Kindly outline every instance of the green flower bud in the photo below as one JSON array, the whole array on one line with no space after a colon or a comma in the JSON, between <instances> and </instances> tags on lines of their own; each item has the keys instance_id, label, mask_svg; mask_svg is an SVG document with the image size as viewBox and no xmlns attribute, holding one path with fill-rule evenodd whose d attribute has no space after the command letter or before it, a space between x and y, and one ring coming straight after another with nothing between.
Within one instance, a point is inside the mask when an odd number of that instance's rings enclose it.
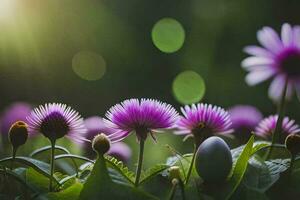
<instances>
[{"instance_id":1,"label":"green flower bud","mask_svg":"<svg viewBox=\"0 0 300 200\"><path fill-rule=\"evenodd\" d=\"M300 151L300 135L296 134L292 134L288 135L288 136L285 141L286 148L289 150L292 155L295 155L299 153Z\"/></svg>"},{"instance_id":2,"label":"green flower bud","mask_svg":"<svg viewBox=\"0 0 300 200\"><path fill-rule=\"evenodd\" d=\"M16 148L17 148L22 145L26 143L28 136L28 127L26 123L22 121L17 121L10 127L9 134L8 133L9 140L13 147Z\"/></svg>"},{"instance_id":3,"label":"green flower bud","mask_svg":"<svg viewBox=\"0 0 300 200\"><path fill-rule=\"evenodd\" d=\"M93 140L92 142L92 146L93 150L100 154L102 154L102 155L108 152L110 148L110 142L109 138L104 134L103 133L96 135Z\"/></svg>"},{"instance_id":4,"label":"green flower bud","mask_svg":"<svg viewBox=\"0 0 300 200\"><path fill-rule=\"evenodd\" d=\"M172 166L171 168L170 166L169 173L169 177L171 180L175 179L180 180L180 168L177 166Z\"/></svg>"}]
</instances>

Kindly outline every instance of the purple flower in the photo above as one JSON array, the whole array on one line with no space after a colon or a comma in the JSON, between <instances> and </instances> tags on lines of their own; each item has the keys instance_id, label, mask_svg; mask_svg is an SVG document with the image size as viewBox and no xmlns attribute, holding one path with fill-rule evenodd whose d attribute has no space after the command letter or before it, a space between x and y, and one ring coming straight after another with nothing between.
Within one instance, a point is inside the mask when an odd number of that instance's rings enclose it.
<instances>
[{"instance_id":1,"label":"purple flower","mask_svg":"<svg viewBox=\"0 0 300 200\"><path fill-rule=\"evenodd\" d=\"M87 140L83 137L86 131L86 130L82 119L78 112L74 111L71 107L67 107L65 104L55 103L49 103L42 106L42 105L32 111L30 116L27 119L29 124L30 132L35 133L41 133L52 141L64 137L65 135L71 139L78 142L82 142Z\"/></svg>"},{"instance_id":2,"label":"purple flower","mask_svg":"<svg viewBox=\"0 0 300 200\"><path fill-rule=\"evenodd\" d=\"M256 129L255 133L259 136L266 138L271 137L275 130L276 125L278 117L278 115L272 115L264 119L260 122L256 128ZM290 134L295 134L300 132L300 130L299 125L295 123L295 120L290 119L287 117L286 116L283 120L282 127L282 132L284 136L285 137Z\"/></svg>"},{"instance_id":3,"label":"purple flower","mask_svg":"<svg viewBox=\"0 0 300 200\"><path fill-rule=\"evenodd\" d=\"M196 105L194 104L190 106L187 105L183 108L181 108L183 115L177 122L177 126L178 130L176 133L186 135L192 134L194 136L196 144L199 145L205 138L210 136L213 134L226 134L232 132L231 125L232 124L228 113L224 109L220 107L207 104L200 103Z\"/></svg>"},{"instance_id":4,"label":"purple flower","mask_svg":"<svg viewBox=\"0 0 300 200\"><path fill-rule=\"evenodd\" d=\"M107 127L107 126L104 122L103 118L97 116L93 116L84 120L84 123L87 130L86 134L86 138L90 140L91 140L98 134L103 133L108 136L109 139L117 130ZM112 144L108 153L108 154L117 158L123 161L123 162L127 162L131 156L131 151L130 147L126 144L121 142L114 143L115 141L110 139ZM91 145L86 143L85 144L84 149L86 156L92 158L95 156L95 152L92 149Z\"/></svg>"},{"instance_id":5,"label":"purple flower","mask_svg":"<svg viewBox=\"0 0 300 200\"><path fill-rule=\"evenodd\" d=\"M158 129L168 129L173 128L176 121L178 117L178 114L174 108L170 105L156 100L150 99L140 99L142 100L134 99L124 100L121 104L114 105L106 114L106 117L110 120L104 120L109 127L117 130L117 132L113 134L112 138L119 141L123 139L127 136L132 132L136 133L138 140L145 140L149 132L152 137L153 133L158 131Z\"/></svg>"},{"instance_id":6,"label":"purple flower","mask_svg":"<svg viewBox=\"0 0 300 200\"><path fill-rule=\"evenodd\" d=\"M117 131L117 130L107 127L107 126L104 122L103 118L96 116L91 116L93 117L86 118L84 121L85 126L87 130L86 134L86 138L90 140L91 140L98 134L103 133L107 135L107 136L111 135Z\"/></svg>"},{"instance_id":7,"label":"purple flower","mask_svg":"<svg viewBox=\"0 0 300 200\"><path fill-rule=\"evenodd\" d=\"M10 128L12 124L13 124L17 121L22 121L27 122L26 117L31 114L30 113L32 108L30 107L32 106L27 103L23 102L17 102L12 104L8 107L6 109L3 113L1 117L1 124L0 122L1 128L1 133L7 135Z\"/></svg>"},{"instance_id":8,"label":"purple flower","mask_svg":"<svg viewBox=\"0 0 300 200\"><path fill-rule=\"evenodd\" d=\"M254 130L254 129L261 120L262 120L263 116L260 111L256 108L252 106L248 105L236 105L228 110L228 112L230 116L232 122L232 126L231 127L236 131L245 130L250 131Z\"/></svg>"},{"instance_id":9,"label":"purple flower","mask_svg":"<svg viewBox=\"0 0 300 200\"><path fill-rule=\"evenodd\" d=\"M281 31L281 39L273 29L269 27L265 27L257 33L257 38L263 47L253 46L247 46L244 51L252 56L247 58L242 63L242 67L249 72L246 78L246 82L250 85L255 85L272 77L275 77L269 88L269 97L277 102L282 94L286 79L288 80L287 93L287 98L291 97L294 89L296 90L299 98L300 98L300 32L300 26L296 26L292 27L288 24L283 24Z\"/></svg>"},{"instance_id":10,"label":"purple flower","mask_svg":"<svg viewBox=\"0 0 300 200\"><path fill-rule=\"evenodd\" d=\"M122 142L119 142L112 144L109 151L108 150L108 155L110 155L117 158L118 159L126 163L127 162L128 162L131 156L132 152L130 147L126 144Z\"/></svg>"}]
</instances>

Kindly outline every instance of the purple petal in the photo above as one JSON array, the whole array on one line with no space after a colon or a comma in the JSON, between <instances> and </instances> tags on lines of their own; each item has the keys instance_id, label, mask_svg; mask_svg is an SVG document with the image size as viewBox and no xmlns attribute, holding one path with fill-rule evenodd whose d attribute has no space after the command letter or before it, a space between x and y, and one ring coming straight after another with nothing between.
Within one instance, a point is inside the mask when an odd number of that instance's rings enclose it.
<instances>
[{"instance_id":1,"label":"purple petal","mask_svg":"<svg viewBox=\"0 0 300 200\"><path fill-rule=\"evenodd\" d=\"M256 69L263 68L267 66L269 66L273 64L274 62L274 60L270 58L264 57L249 57L245 59L244 59L241 64L244 69L251 71L254 68L252 67L256 67Z\"/></svg>"},{"instance_id":2,"label":"purple petal","mask_svg":"<svg viewBox=\"0 0 300 200\"><path fill-rule=\"evenodd\" d=\"M269 88L268 94L271 99L276 102L278 102L280 100L283 90L284 90L285 80L286 79L284 75L280 75L276 77L275 78L272 82ZM286 98L289 99L291 98L293 94L293 90L292 88L293 84L290 82L289 81L287 89Z\"/></svg>"},{"instance_id":3,"label":"purple petal","mask_svg":"<svg viewBox=\"0 0 300 200\"><path fill-rule=\"evenodd\" d=\"M300 49L300 26L295 26L294 28L294 32L293 36L294 44L296 47Z\"/></svg>"},{"instance_id":4,"label":"purple petal","mask_svg":"<svg viewBox=\"0 0 300 200\"><path fill-rule=\"evenodd\" d=\"M285 23L285 25L284 23L282 27L281 36L282 42L284 46L290 46L292 44L293 40L293 32L292 28L289 24Z\"/></svg>"},{"instance_id":5,"label":"purple petal","mask_svg":"<svg viewBox=\"0 0 300 200\"><path fill-rule=\"evenodd\" d=\"M257 70L253 71L248 74L247 75L245 79L246 83L251 86L255 85L264 81L268 79L274 75L275 73L275 72L269 69L267 70Z\"/></svg>"},{"instance_id":6,"label":"purple petal","mask_svg":"<svg viewBox=\"0 0 300 200\"><path fill-rule=\"evenodd\" d=\"M244 51L249 54L254 56L261 57L271 57L272 59L273 55L272 52L269 51L265 49L258 46L254 46L254 45L252 46L248 46L244 48Z\"/></svg>"},{"instance_id":7,"label":"purple petal","mask_svg":"<svg viewBox=\"0 0 300 200\"><path fill-rule=\"evenodd\" d=\"M281 49L283 45L282 44L278 35L272 28L268 27L264 27L262 30L258 31L257 36L258 39L261 44L271 52L275 54L277 54Z\"/></svg>"}]
</instances>

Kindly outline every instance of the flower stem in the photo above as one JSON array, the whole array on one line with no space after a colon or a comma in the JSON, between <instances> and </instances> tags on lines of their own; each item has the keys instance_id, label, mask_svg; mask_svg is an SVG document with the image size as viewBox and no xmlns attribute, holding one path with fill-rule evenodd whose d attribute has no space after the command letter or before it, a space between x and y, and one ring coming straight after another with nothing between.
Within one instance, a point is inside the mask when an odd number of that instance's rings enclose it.
<instances>
[{"instance_id":1,"label":"flower stem","mask_svg":"<svg viewBox=\"0 0 300 200\"><path fill-rule=\"evenodd\" d=\"M56 140L51 140L51 151L50 166L50 173L51 177L49 183L49 191L52 192L53 190L53 178L55 177L53 177L55 165L54 164L55 150L55 146Z\"/></svg>"},{"instance_id":2,"label":"flower stem","mask_svg":"<svg viewBox=\"0 0 300 200\"><path fill-rule=\"evenodd\" d=\"M11 167L10 167L12 171L13 169L14 163L16 155L17 149L18 148L12 147L12 158Z\"/></svg>"},{"instance_id":3,"label":"flower stem","mask_svg":"<svg viewBox=\"0 0 300 200\"><path fill-rule=\"evenodd\" d=\"M189 181L189 179L191 175L191 174L194 164L196 152L196 146L194 146L193 156L188 170L187 176L185 181L185 185L187 185Z\"/></svg>"},{"instance_id":4,"label":"flower stem","mask_svg":"<svg viewBox=\"0 0 300 200\"><path fill-rule=\"evenodd\" d=\"M182 200L185 200L185 191L184 184L182 180L179 180L179 186L181 190L181 192Z\"/></svg>"},{"instance_id":5,"label":"flower stem","mask_svg":"<svg viewBox=\"0 0 300 200\"><path fill-rule=\"evenodd\" d=\"M140 145L139 152L138 163L137 167L136 172L135 187L138 187L140 179L142 168L143 161L144 147L145 140L144 139L140 139Z\"/></svg>"},{"instance_id":6,"label":"flower stem","mask_svg":"<svg viewBox=\"0 0 300 200\"><path fill-rule=\"evenodd\" d=\"M173 200L177 187L178 183L179 183L178 180L173 182L173 179L172 182L172 187L168 198L169 200Z\"/></svg>"},{"instance_id":7,"label":"flower stem","mask_svg":"<svg viewBox=\"0 0 300 200\"><path fill-rule=\"evenodd\" d=\"M292 153L291 158L290 165L288 171L289 180L291 177L293 168L295 159L297 157L293 154Z\"/></svg>"},{"instance_id":8,"label":"flower stem","mask_svg":"<svg viewBox=\"0 0 300 200\"><path fill-rule=\"evenodd\" d=\"M274 144L279 142L280 138L280 135L282 131L282 125L284 117L285 111L285 102L287 90L288 82L288 78L286 78L283 92L279 103L278 110L278 117L276 125L272 138L272 146L271 146L267 156L268 159L273 150L273 146Z\"/></svg>"}]
</instances>

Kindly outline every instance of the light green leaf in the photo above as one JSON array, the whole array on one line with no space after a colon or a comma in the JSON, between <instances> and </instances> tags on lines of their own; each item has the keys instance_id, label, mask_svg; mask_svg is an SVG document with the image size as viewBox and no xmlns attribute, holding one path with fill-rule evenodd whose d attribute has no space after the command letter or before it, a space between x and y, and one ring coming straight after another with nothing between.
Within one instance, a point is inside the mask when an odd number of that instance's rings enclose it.
<instances>
[{"instance_id":1,"label":"light green leaf","mask_svg":"<svg viewBox=\"0 0 300 200\"><path fill-rule=\"evenodd\" d=\"M232 175L221 193L220 194L220 198L217 199L229 199L233 194L236 190L241 182L246 171L248 165L248 161L253 152L252 151L253 146L254 142L254 136L251 136L251 137L245 146L243 150L237 160L235 165L233 169Z\"/></svg>"},{"instance_id":2,"label":"light green leaf","mask_svg":"<svg viewBox=\"0 0 300 200\"><path fill-rule=\"evenodd\" d=\"M121 174L127 181L133 185L134 185L135 177L135 173L129 170L128 167L125 166L122 161L120 161L115 158L110 156L106 156L105 158L108 167L112 168Z\"/></svg>"},{"instance_id":3,"label":"light green leaf","mask_svg":"<svg viewBox=\"0 0 300 200\"><path fill-rule=\"evenodd\" d=\"M114 183L109 176L105 158L100 154L96 162L90 176L89 177L84 185L80 195L80 200L87 200L85 199L94 200L105 199L124 200L124 198L133 200L148 199L158 199L150 195L137 189L126 185L118 184Z\"/></svg>"},{"instance_id":4,"label":"light green leaf","mask_svg":"<svg viewBox=\"0 0 300 200\"><path fill-rule=\"evenodd\" d=\"M81 191L83 187L82 183L76 182L69 187L65 189L58 192L53 192L49 193L44 197L49 200L77 200L79 197Z\"/></svg>"},{"instance_id":5,"label":"light green leaf","mask_svg":"<svg viewBox=\"0 0 300 200\"><path fill-rule=\"evenodd\" d=\"M142 184L148 181L152 178L156 176L157 175L170 167L169 165L162 164L158 164L148 169L144 172L143 172L141 177L140 184Z\"/></svg>"}]
</instances>

